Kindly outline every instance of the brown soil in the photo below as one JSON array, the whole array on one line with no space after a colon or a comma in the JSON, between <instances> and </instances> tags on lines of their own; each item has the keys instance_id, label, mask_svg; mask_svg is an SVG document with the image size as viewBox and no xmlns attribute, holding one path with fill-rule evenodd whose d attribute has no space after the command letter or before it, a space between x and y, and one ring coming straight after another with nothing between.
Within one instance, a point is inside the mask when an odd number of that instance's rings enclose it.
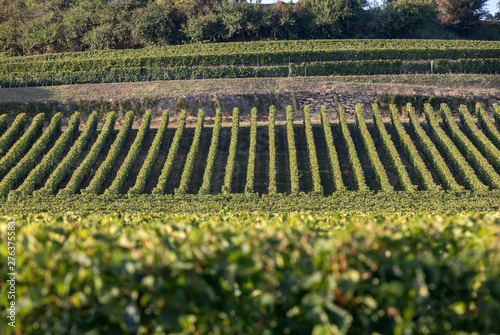
<instances>
[{"instance_id":1,"label":"brown soil","mask_svg":"<svg viewBox=\"0 0 500 335\"><path fill-rule=\"evenodd\" d=\"M195 94L218 93L227 94L302 91L316 92L333 89L338 92L363 92L397 94L472 96L500 96L500 75L455 74L423 75L396 75L350 76L304 77L278 78L255 78L188 80L126 83L70 85L37 87L0 89L0 102L17 101L22 102L52 100L98 100L140 98L146 97L159 98L163 97Z\"/></svg>"}]
</instances>

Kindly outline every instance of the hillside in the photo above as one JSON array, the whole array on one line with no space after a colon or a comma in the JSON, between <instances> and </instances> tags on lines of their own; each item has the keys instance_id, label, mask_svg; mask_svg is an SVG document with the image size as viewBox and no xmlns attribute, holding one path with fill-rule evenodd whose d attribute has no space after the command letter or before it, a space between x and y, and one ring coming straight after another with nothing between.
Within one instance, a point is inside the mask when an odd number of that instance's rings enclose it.
<instances>
[{"instance_id":1,"label":"hillside","mask_svg":"<svg viewBox=\"0 0 500 335\"><path fill-rule=\"evenodd\" d=\"M431 36L457 37L451 28L437 23L434 1L392 1L382 8L362 9L340 23L316 24L314 15L328 19L332 5L315 14L281 2L272 6L226 1L215 6L282 13L292 21L277 21L273 41L183 44L198 39L192 22L229 26L227 12L202 12L203 23L183 14L209 8L213 1L46 1L17 0L0 3L0 29L0 50L0 118L0 252L3 256L0 303L0 334L229 334L302 334L326 335L369 334L498 334L500 327L494 316L500 313L499 259L500 237L500 41L355 39L279 40L282 29L306 37L357 36L386 27L365 36ZM153 23L155 32L167 13L182 21L170 21L161 38L176 30L176 41L149 43L143 29ZM50 22L51 32L68 33L55 42L31 43L47 32L43 25ZM214 40L259 39L244 30ZM361 2L304 0L310 7ZM425 11L407 16L400 31L396 29L400 13L414 8ZM383 24L350 25L366 13ZM72 22L91 14L108 21ZM477 29L478 34L493 36L495 26ZM309 24L307 34L297 30L296 19ZM130 40L102 40L109 33L115 37L130 36ZM421 20L425 12L433 26ZM31 55L9 58L6 53ZM14 52L21 40L25 49ZM354 26L348 33L337 29ZM1 44L8 36L13 44ZM262 27L258 34L271 34ZM107 46L88 46L97 42Z\"/></svg>"}]
</instances>

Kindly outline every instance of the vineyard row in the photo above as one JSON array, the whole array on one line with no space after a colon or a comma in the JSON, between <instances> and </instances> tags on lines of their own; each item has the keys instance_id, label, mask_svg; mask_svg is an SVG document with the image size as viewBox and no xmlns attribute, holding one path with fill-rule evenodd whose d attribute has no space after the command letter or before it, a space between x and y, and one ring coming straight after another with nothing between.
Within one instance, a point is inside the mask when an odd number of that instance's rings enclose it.
<instances>
[{"instance_id":1,"label":"vineyard row","mask_svg":"<svg viewBox=\"0 0 500 335\"><path fill-rule=\"evenodd\" d=\"M92 113L83 130L79 133L80 113L74 113L65 131L61 132L61 114L55 114L46 130L42 132L43 114L37 115L25 130L27 119L25 115L19 115L10 126L6 122L0 131L0 196L14 198L32 195L56 195L64 197L79 194L135 195L146 194L229 194L233 193L256 194L329 194L351 190L390 193L396 191L439 190L483 192L500 188L499 106L494 104L494 119L490 119L483 107L478 104L475 113L478 123L463 104L460 108L460 121L455 120L446 104L442 104L438 111L426 104L424 114L426 121L422 123L412 105L405 107L410 122L403 121L394 105L390 109L391 122L384 122L378 106L374 103L371 114L372 122L360 105L356 106L355 123L347 122L344 108L339 107L338 122L331 122L325 107L320 110L321 125L313 125L311 111L306 106L302 125L294 123L294 113L290 106L286 111L286 125L275 125L275 107L270 107L268 126L257 125L257 109L251 109L250 127L239 126L239 108L233 109L232 127L222 127L222 112L217 109L214 127L204 127L205 113L199 109L196 128L186 127L186 111L181 111L176 128L168 128L169 114L164 112L158 129L150 128L152 114L147 111L138 130L131 129L134 117L132 112L127 113L117 135L114 129L116 113L110 112L101 131L96 132L97 114Z\"/></svg>"},{"instance_id":2,"label":"vineyard row","mask_svg":"<svg viewBox=\"0 0 500 335\"><path fill-rule=\"evenodd\" d=\"M334 40L303 40L261 41L181 45L135 49L111 50L95 50L89 51L15 57L4 57L0 58L6 69L20 68L34 66L42 66L51 62L57 62L61 64L92 64L103 67L110 66L151 66L155 64L162 66L189 66L195 64L205 65L273 63L311 61L377 59L421 59L444 58L452 59L467 58L497 58L500 51L500 43L496 41L438 40L400 40L394 39L386 40L382 39Z\"/></svg>"},{"instance_id":3,"label":"vineyard row","mask_svg":"<svg viewBox=\"0 0 500 335\"><path fill-rule=\"evenodd\" d=\"M319 61L303 60L299 62L265 66L257 65L242 66L217 64L213 66L185 66L161 67L157 65L137 67L133 66L113 67L102 67L98 65L86 67L66 67L56 68L52 67L28 68L24 71L18 70L14 71L0 70L0 86L4 88L20 87L107 83L202 79L235 78L274 77L307 76L352 75L396 74L417 73L473 73L496 74L500 68L500 57L494 58L461 59L401 60L397 59L391 60Z\"/></svg>"}]
</instances>

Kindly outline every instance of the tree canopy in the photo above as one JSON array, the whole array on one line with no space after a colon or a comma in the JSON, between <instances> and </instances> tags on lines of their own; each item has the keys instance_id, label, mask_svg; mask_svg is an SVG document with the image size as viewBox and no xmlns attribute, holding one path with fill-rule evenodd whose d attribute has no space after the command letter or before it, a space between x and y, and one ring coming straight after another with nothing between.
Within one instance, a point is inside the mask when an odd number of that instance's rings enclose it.
<instances>
[{"instance_id":1,"label":"tree canopy","mask_svg":"<svg viewBox=\"0 0 500 335\"><path fill-rule=\"evenodd\" d=\"M475 29L479 20L483 17L486 0L385 0L380 6L366 0L301 0L295 4L281 1L271 5L265 5L257 1L233 0L10 0L0 2L0 52L9 55L19 55L100 49L129 48L172 44L277 39L356 38L452 38Z\"/></svg>"}]
</instances>

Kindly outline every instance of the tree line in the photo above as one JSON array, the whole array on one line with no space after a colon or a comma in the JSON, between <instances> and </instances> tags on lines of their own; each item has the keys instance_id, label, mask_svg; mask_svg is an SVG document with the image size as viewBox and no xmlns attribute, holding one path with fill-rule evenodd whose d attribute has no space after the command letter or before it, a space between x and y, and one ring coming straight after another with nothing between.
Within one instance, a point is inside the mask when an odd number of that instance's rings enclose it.
<instances>
[{"instance_id":1,"label":"tree line","mask_svg":"<svg viewBox=\"0 0 500 335\"><path fill-rule=\"evenodd\" d=\"M385 0L381 3L373 0L301 0L296 3L286 3L282 1L269 5L241 0L10 0L0 2L0 52L6 55L22 55L71 51L116 49L191 43L280 39L385 38L461 38L475 29L482 18L500 19L500 12L493 17L484 10L486 0Z\"/></svg>"}]
</instances>

